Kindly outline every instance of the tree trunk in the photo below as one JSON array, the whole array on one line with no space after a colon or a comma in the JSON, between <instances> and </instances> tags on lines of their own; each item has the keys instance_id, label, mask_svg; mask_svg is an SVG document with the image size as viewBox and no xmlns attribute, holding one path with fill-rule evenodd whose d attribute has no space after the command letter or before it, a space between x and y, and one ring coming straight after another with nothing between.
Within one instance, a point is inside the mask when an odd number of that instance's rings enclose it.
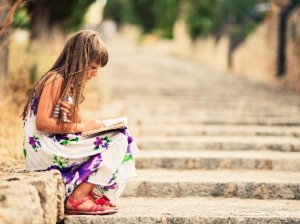
<instances>
[{"instance_id":1,"label":"tree trunk","mask_svg":"<svg viewBox=\"0 0 300 224\"><path fill-rule=\"evenodd\" d=\"M48 36L49 32L50 32L51 28L49 17L50 13L48 8L47 7L43 2L44 1L34 1L30 8L32 13L32 15L30 23L30 35L32 40L35 39L41 39L44 37Z\"/></svg>"},{"instance_id":2,"label":"tree trunk","mask_svg":"<svg viewBox=\"0 0 300 224\"><path fill-rule=\"evenodd\" d=\"M8 77L8 58L9 54L8 43L8 39L9 35L8 32L2 32L4 33L0 33L0 82L3 83ZM0 10L0 25L2 29L2 27L4 23L5 18L6 18L9 11L9 7L6 7L4 6L3 1L4 0L0 0L1 5L3 6Z\"/></svg>"},{"instance_id":3,"label":"tree trunk","mask_svg":"<svg viewBox=\"0 0 300 224\"><path fill-rule=\"evenodd\" d=\"M0 36L0 47L1 45L0 52L0 72L1 80L7 80L8 76L8 58L9 54L8 41L8 33L4 33L4 34Z\"/></svg>"}]
</instances>

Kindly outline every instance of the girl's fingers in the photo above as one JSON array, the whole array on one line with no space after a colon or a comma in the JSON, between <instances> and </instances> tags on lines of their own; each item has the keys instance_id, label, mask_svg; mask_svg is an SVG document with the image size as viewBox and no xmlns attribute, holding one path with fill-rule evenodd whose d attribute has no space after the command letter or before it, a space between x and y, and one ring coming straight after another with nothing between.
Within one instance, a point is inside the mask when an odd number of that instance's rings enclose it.
<instances>
[{"instance_id":1,"label":"girl's fingers","mask_svg":"<svg viewBox=\"0 0 300 224\"><path fill-rule=\"evenodd\" d=\"M60 105L70 110L72 108L71 104L64 102L59 103L62 104Z\"/></svg>"},{"instance_id":2,"label":"girl's fingers","mask_svg":"<svg viewBox=\"0 0 300 224\"><path fill-rule=\"evenodd\" d=\"M70 121L72 118L71 111L74 105L67 102L65 102L61 101L60 103L60 107L61 111L67 113L67 116Z\"/></svg>"},{"instance_id":3,"label":"girl's fingers","mask_svg":"<svg viewBox=\"0 0 300 224\"><path fill-rule=\"evenodd\" d=\"M61 107L61 111L68 113L66 114L72 114L69 112L71 111L63 107Z\"/></svg>"},{"instance_id":4,"label":"girl's fingers","mask_svg":"<svg viewBox=\"0 0 300 224\"><path fill-rule=\"evenodd\" d=\"M67 117L70 121L72 118L70 111L64 108L61 108L61 109L62 112L66 112L67 113Z\"/></svg>"}]
</instances>

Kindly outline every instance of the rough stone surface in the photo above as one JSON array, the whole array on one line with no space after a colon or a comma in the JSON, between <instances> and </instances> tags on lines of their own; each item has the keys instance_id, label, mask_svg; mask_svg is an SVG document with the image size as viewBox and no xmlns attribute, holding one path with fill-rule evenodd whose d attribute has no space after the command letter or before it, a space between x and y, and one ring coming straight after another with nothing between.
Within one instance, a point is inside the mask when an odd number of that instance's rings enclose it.
<instances>
[{"instance_id":1,"label":"rough stone surface","mask_svg":"<svg viewBox=\"0 0 300 224\"><path fill-rule=\"evenodd\" d=\"M237 198L212 198L208 197L204 198L195 197L177 198L144 198L120 198L120 210L117 214L102 216L66 216L65 224L76 224L83 223L90 224L103 223L107 224L114 223L120 223L124 224L131 223L170 223L179 224L183 223L188 224L208 223L233 224L231 223L242 224L248 223L255 224L260 223L264 224L277 223L300 223L300 202L283 200L279 201L275 200L235 199Z\"/></svg>"},{"instance_id":2,"label":"rough stone surface","mask_svg":"<svg viewBox=\"0 0 300 224\"><path fill-rule=\"evenodd\" d=\"M241 117L233 113L229 116L222 116L222 114L217 116L205 115L199 115L200 111L198 114L191 114L193 115L185 114L178 115L170 114L162 114L154 116L150 114L135 114L131 119L131 123L136 125L143 125L146 127L150 124L169 125L178 124L183 125L188 124L193 126L198 125L229 125L246 126L250 125L271 126L300 126L299 116L293 118L289 117L279 117L275 118L271 117L249 116L244 115ZM89 116L89 114L86 115Z\"/></svg>"},{"instance_id":3,"label":"rough stone surface","mask_svg":"<svg viewBox=\"0 0 300 224\"><path fill-rule=\"evenodd\" d=\"M300 139L296 137L279 137L281 138L270 136L259 136L253 137L249 136L247 137L237 136L231 137L233 136L173 136L175 137L167 136L157 136L153 137L149 136L150 137L140 137L137 142L141 149L169 149L178 150L182 149L197 150L264 150L287 151L300 151Z\"/></svg>"},{"instance_id":4,"label":"rough stone surface","mask_svg":"<svg viewBox=\"0 0 300 224\"><path fill-rule=\"evenodd\" d=\"M189 150L179 150L174 153L174 150L141 150L138 158L136 158L136 164L137 168L144 169L162 168L169 169L250 169L273 170L300 171L300 152L288 152L290 153L283 152L260 150L261 151L249 150L244 151L208 150Z\"/></svg>"},{"instance_id":5,"label":"rough stone surface","mask_svg":"<svg viewBox=\"0 0 300 224\"><path fill-rule=\"evenodd\" d=\"M131 129L132 133L136 136L151 136L159 134L166 136L189 136L193 135L202 136L242 136L290 136L300 136L300 131L298 126L280 126L282 127L274 126L268 126L250 125L246 126L230 125L203 125L179 124L175 122L171 125L165 125L161 124L160 126L152 124L147 124L147 126L137 126Z\"/></svg>"},{"instance_id":6,"label":"rough stone surface","mask_svg":"<svg viewBox=\"0 0 300 224\"><path fill-rule=\"evenodd\" d=\"M187 171L179 170L175 171L171 170L161 170L157 169L149 170L138 170L138 175L136 179L128 184L124 193L124 196L131 196L144 197L148 196L153 197L175 197L198 196L232 197L247 198L270 199L300 199L300 174L297 172L261 171L257 171L239 170L235 171L231 170L199 170Z\"/></svg>"},{"instance_id":7,"label":"rough stone surface","mask_svg":"<svg viewBox=\"0 0 300 224\"><path fill-rule=\"evenodd\" d=\"M44 223L44 212L41 206L40 198L39 193L35 187L27 183L23 182L15 182L17 181L10 182L0 180L0 224L39 224Z\"/></svg>"},{"instance_id":8,"label":"rough stone surface","mask_svg":"<svg viewBox=\"0 0 300 224\"><path fill-rule=\"evenodd\" d=\"M0 179L3 183L8 182L13 183L18 186L29 185L33 186L38 192L39 200L40 205L43 210L43 223L48 224L56 223L63 220L64 216L64 208L65 192L63 183L62 183L60 174L58 171L36 172L30 172L26 171L22 165L18 165L14 166L15 164L5 163L7 168L3 168L2 174ZM23 189L19 187L18 192L19 190L20 195ZM30 203L28 200L26 203Z\"/></svg>"}]
</instances>

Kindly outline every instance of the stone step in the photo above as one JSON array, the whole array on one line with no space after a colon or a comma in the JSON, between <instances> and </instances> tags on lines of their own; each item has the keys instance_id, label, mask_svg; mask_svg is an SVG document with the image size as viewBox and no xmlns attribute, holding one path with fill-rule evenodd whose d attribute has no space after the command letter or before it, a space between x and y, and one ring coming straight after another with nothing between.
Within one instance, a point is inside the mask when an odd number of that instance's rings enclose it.
<instances>
[{"instance_id":1,"label":"stone step","mask_svg":"<svg viewBox=\"0 0 300 224\"><path fill-rule=\"evenodd\" d=\"M35 224L43 223L48 224L55 223L59 223L63 220L64 216L65 187L62 181L60 172L56 170L41 172L29 172L24 169L25 165L18 161L14 162L6 161L0 161L0 223L37 223Z\"/></svg>"},{"instance_id":2,"label":"stone step","mask_svg":"<svg viewBox=\"0 0 300 224\"><path fill-rule=\"evenodd\" d=\"M300 136L300 130L299 126L274 126L242 125L198 125L182 124L164 125L150 124L146 126L134 126L130 128L131 132L136 136L149 136L153 135L174 136L189 136L193 135L222 136L242 135L243 136L263 136L261 135L270 136Z\"/></svg>"},{"instance_id":3,"label":"stone step","mask_svg":"<svg viewBox=\"0 0 300 224\"><path fill-rule=\"evenodd\" d=\"M101 113L111 117L114 114L129 114L130 116L143 118L144 117L148 117L152 118L153 116L158 117L167 118L169 117L174 118L175 116L180 117L197 120L198 119L208 119L233 118L238 118L249 119L253 118L264 119L285 119L296 120L300 118L300 113L299 109L292 109L288 108L274 109L278 106L272 106L275 108L264 108L258 107L250 109L251 108L231 107L232 108L223 106L219 108L215 107L210 107L204 106L196 108L175 108L166 106L160 107L153 107L131 106L120 104L113 103L110 107L104 107Z\"/></svg>"},{"instance_id":4,"label":"stone step","mask_svg":"<svg viewBox=\"0 0 300 224\"><path fill-rule=\"evenodd\" d=\"M123 195L133 197L175 197L198 196L232 197L245 198L268 199L300 199L300 172L276 171L269 171L257 170L253 171L245 170L177 170L155 169L147 169L145 170L138 170L137 175L127 186Z\"/></svg>"},{"instance_id":5,"label":"stone step","mask_svg":"<svg viewBox=\"0 0 300 224\"><path fill-rule=\"evenodd\" d=\"M274 114L281 112L289 114L299 114L300 110L299 106L295 106L275 103L267 105L265 101L252 104L244 103L246 104L240 104L236 102L234 103L219 102L215 101L211 102L211 101L195 103L186 103L178 101L178 102L159 103L159 102L153 104L150 100L149 103L146 99L143 103L125 102L114 102L115 106L117 105L121 108L129 110L129 111L135 109L142 112L144 110L156 110L161 111L173 109L171 110L184 110L187 112L197 110L201 111L204 110L208 110L212 112L219 112L219 108L225 111L235 109L243 110L243 112L248 113L251 111L253 113L269 113L273 112ZM153 107L149 107L150 104ZM267 110L269 111L262 111Z\"/></svg>"},{"instance_id":6,"label":"stone step","mask_svg":"<svg viewBox=\"0 0 300 224\"><path fill-rule=\"evenodd\" d=\"M123 111L119 108L114 108L112 109L102 109L101 112L102 116L98 119L106 119L118 117L126 115L129 119L129 124L134 125L138 124L140 125L144 124L146 125L157 124L161 125L162 124L204 124L227 125L270 125L274 126L279 125L286 125L291 126L300 125L300 116L287 116L287 114L281 114L265 115L259 114L245 115L237 111L226 113L225 112L216 114L210 112L204 111L198 111L197 114L178 114L174 113L162 114L141 114L133 111L130 113ZM84 111L84 116L86 117L95 116L94 112Z\"/></svg>"},{"instance_id":7,"label":"stone step","mask_svg":"<svg viewBox=\"0 0 300 224\"><path fill-rule=\"evenodd\" d=\"M178 150L182 149L197 150L260 150L292 151L300 151L300 139L296 137L292 137L286 136L287 137L265 136L201 136L150 136L148 137L140 137L136 139L138 146L142 149L167 149Z\"/></svg>"},{"instance_id":8,"label":"stone step","mask_svg":"<svg viewBox=\"0 0 300 224\"><path fill-rule=\"evenodd\" d=\"M114 98L114 102L122 104L141 105L147 105L147 103L154 105L180 104L189 106L194 105L198 105L204 103L226 104L229 105L233 104L248 105L259 105L266 106L273 105L279 103L283 103L283 106L296 107L299 105L299 102L293 102L296 103L292 105L293 101L287 102L286 99L276 99L276 101L269 99L269 101L266 101L266 98L260 98L253 102L253 97L237 96L233 97L232 95L224 96L220 95L216 96L206 96L198 97L194 99L186 99L185 96L179 97L173 98L175 97L168 97L138 96L139 97L134 96L128 97L126 96L122 98Z\"/></svg>"},{"instance_id":9,"label":"stone step","mask_svg":"<svg viewBox=\"0 0 300 224\"><path fill-rule=\"evenodd\" d=\"M254 169L271 170L294 171L300 171L300 152L290 152L264 151L254 151L250 150L246 151L225 151L205 150L201 151L189 150L179 150L174 153L174 150L140 150L139 156L136 159L136 167L140 169L152 169L156 168L177 169Z\"/></svg>"},{"instance_id":10,"label":"stone step","mask_svg":"<svg viewBox=\"0 0 300 224\"><path fill-rule=\"evenodd\" d=\"M274 99L274 94L269 94L266 90L262 92L258 93L256 88L249 90L245 91L236 91L238 90L230 91L227 89L220 89L220 86L214 88L215 93L208 90L206 94L202 94L198 85L198 89L189 89L190 86L185 86L185 88L181 88L177 86L173 86L169 89L155 88L155 86L147 87L143 85L144 88L139 88L135 85L135 89L129 88L123 88L122 90L118 84L119 89L112 88L112 95L115 99L119 99L123 97L130 98L140 98L145 96L145 98L166 98L181 99L183 98L196 100L205 98L207 99L214 98L218 98L226 100L235 100L239 97L254 99L259 98L268 100L276 100L276 98ZM285 97L283 97L277 93L277 97L282 100L283 103L285 98L287 103L299 103L299 99L297 99L296 95L289 94ZM215 86L217 83L212 83L209 85ZM195 82L204 81L199 79ZM247 87L245 84L243 87ZM156 81L155 85L158 83Z\"/></svg>"},{"instance_id":11,"label":"stone step","mask_svg":"<svg viewBox=\"0 0 300 224\"><path fill-rule=\"evenodd\" d=\"M149 224L156 223L169 224L173 223L182 224L196 224L200 223L207 224L214 223L223 224L236 223L234 224L257 223L263 224L278 223L293 224L300 223L300 201L274 200L241 199L233 198L203 198L197 197L175 198L120 198L119 203L119 212L112 215L100 216L84 215L78 216L74 215L65 217L64 224L80 224L78 223L92 224L97 223L108 224L123 223L121 224L138 223Z\"/></svg>"},{"instance_id":12,"label":"stone step","mask_svg":"<svg viewBox=\"0 0 300 224\"><path fill-rule=\"evenodd\" d=\"M164 104L164 103L159 104L159 103L154 104L154 105L150 102L145 101L143 104L127 103L123 102L123 103L120 102L122 108L128 111L137 110L139 113L144 112L152 111L161 112L173 110L176 111L183 111L187 113L195 111L204 111L208 110L215 111L223 110L221 111L236 110L241 110L246 113L250 111L253 113L263 113L261 112L268 113L275 113L275 114L280 112L290 114L299 115L299 107L286 106L279 109L276 107L279 105L270 105L266 106L266 104L259 105L259 103L255 104L249 104L241 105L237 103L224 103L226 102L220 103L206 102L195 104L187 104L176 102L178 103L168 103ZM153 107L149 107L150 104Z\"/></svg>"},{"instance_id":13,"label":"stone step","mask_svg":"<svg viewBox=\"0 0 300 224\"><path fill-rule=\"evenodd\" d=\"M173 114L165 115L144 115L133 113L134 114L128 115L129 119L129 124L136 125L144 125L148 126L150 124L155 124L159 125L166 124L170 125L177 124L193 124L198 125L203 124L226 125L249 125L282 126L280 125L287 126L293 126L300 125L300 118L296 117L288 117L280 116L282 117L259 116L246 116L234 114L227 116L223 115L219 116L212 116L208 114L196 115L177 115ZM112 113L107 113L107 117L111 118L121 116L123 113L113 115L112 117Z\"/></svg>"},{"instance_id":14,"label":"stone step","mask_svg":"<svg viewBox=\"0 0 300 224\"><path fill-rule=\"evenodd\" d=\"M125 107L121 109L121 112L131 115L138 114L144 116L150 115L154 116L164 115L166 116L171 114L175 114L180 116L183 115L196 116L200 114L216 114L215 110L216 111L222 111L221 113L217 113L218 116L229 115L240 114L244 116L250 115L260 117L258 116L263 116L267 117L272 116L279 116L287 118L288 117L299 117L299 111L289 111L289 109L283 110L272 110L268 108L245 108L241 109L237 107L218 107L220 108L212 107L207 107L203 106L202 108L171 108L173 107L167 108L168 107L160 108L154 108L156 107L151 108ZM257 112L261 110L265 110L262 112Z\"/></svg>"},{"instance_id":15,"label":"stone step","mask_svg":"<svg viewBox=\"0 0 300 224\"><path fill-rule=\"evenodd\" d=\"M178 103L187 104L197 104L206 102L219 103L238 104L263 105L271 105L280 104L283 106L289 106L296 107L300 105L299 99L278 98L274 99L274 96L267 96L259 98L253 100L253 96L242 95L236 96L234 94L222 95L224 92L219 95L214 95L196 96L193 98L187 98L183 95L179 97L167 96L154 96L150 95L142 96L133 96L127 97L126 95L121 97L114 97L114 102L125 103L142 104L146 102L153 104L166 104L170 103L174 104Z\"/></svg>"}]
</instances>

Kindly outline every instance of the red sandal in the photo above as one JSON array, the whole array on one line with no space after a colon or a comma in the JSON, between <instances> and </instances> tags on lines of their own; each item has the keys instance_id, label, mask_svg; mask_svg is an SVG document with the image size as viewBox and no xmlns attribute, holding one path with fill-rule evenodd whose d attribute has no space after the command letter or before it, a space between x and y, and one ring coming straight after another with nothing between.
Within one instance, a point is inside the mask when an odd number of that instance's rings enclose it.
<instances>
[{"instance_id":1,"label":"red sandal","mask_svg":"<svg viewBox=\"0 0 300 224\"><path fill-rule=\"evenodd\" d=\"M96 194L92 191L90 194L90 195L97 204L101 205L105 205L111 207L112 209L117 211L118 209L118 207L110 202L110 200L104 195L101 196Z\"/></svg>"},{"instance_id":2,"label":"red sandal","mask_svg":"<svg viewBox=\"0 0 300 224\"><path fill-rule=\"evenodd\" d=\"M118 211L103 208L102 205L101 205L94 201L94 199L89 195L85 197L77 201L76 201L69 197L67 200L67 202L68 202L72 205L73 209L66 209L66 214L69 215L103 215L115 213ZM79 211L78 206L87 200L91 200L96 203L97 203L97 205L93 205L87 210L80 210Z\"/></svg>"}]
</instances>

